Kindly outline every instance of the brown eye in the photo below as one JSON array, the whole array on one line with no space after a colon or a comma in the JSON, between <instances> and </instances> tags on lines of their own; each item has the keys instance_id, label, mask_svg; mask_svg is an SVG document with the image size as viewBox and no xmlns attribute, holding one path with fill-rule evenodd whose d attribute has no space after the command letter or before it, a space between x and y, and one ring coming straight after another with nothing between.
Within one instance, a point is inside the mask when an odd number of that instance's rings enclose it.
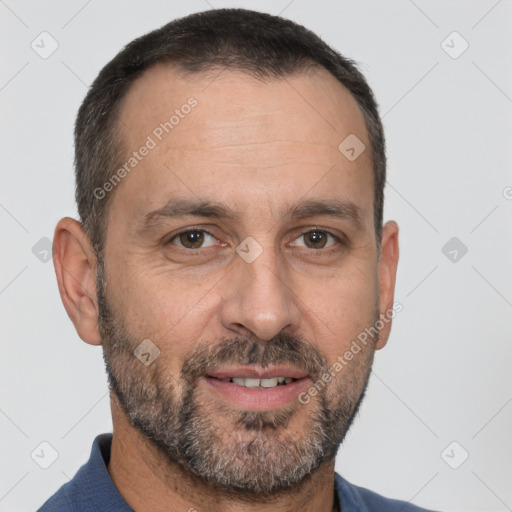
<instances>
[{"instance_id":1,"label":"brown eye","mask_svg":"<svg viewBox=\"0 0 512 512\"><path fill-rule=\"evenodd\" d=\"M311 231L303 235L306 246L310 248L316 249L320 249L325 247L327 243L327 233L320 231Z\"/></svg>"},{"instance_id":2,"label":"brown eye","mask_svg":"<svg viewBox=\"0 0 512 512\"><path fill-rule=\"evenodd\" d=\"M178 234L171 239L170 242L175 244L186 249L199 249L205 247L214 245L218 241L211 234L203 230L189 230Z\"/></svg>"},{"instance_id":3,"label":"brown eye","mask_svg":"<svg viewBox=\"0 0 512 512\"><path fill-rule=\"evenodd\" d=\"M179 235L179 239L182 245L187 248L200 248L204 240L204 234L199 231L189 231Z\"/></svg>"},{"instance_id":4,"label":"brown eye","mask_svg":"<svg viewBox=\"0 0 512 512\"><path fill-rule=\"evenodd\" d=\"M336 243L339 239L334 235L326 231L322 230L315 229L304 233L298 237L295 241L293 245L297 247L300 247L319 250L328 248Z\"/></svg>"}]
</instances>

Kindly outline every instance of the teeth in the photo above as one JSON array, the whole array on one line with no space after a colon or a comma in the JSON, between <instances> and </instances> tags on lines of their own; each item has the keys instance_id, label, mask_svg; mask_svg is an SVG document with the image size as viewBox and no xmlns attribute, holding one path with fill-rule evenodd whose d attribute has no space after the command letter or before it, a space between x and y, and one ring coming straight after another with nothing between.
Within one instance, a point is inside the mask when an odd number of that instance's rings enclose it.
<instances>
[{"instance_id":1,"label":"teeth","mask_svg":"<svg viewBox=\"0 0 512 512\"><path fill-rule=\"evenodd\" d=\"M245 378L244 381L244 383L245 387L252 388L254 388L259 387L260 383L260 379L249 378Z\"/></svg>"},{"instance_id":2,"label":"teeth","mask_svg":"<svg viewBox=\"0 0 512 512\"><path fill-rule=\"evenodd\" d=\"M279 385L288 384L295 379L282 377L263 378L265 379L247 378L234 377L232 378L225 378L221 381L228 382L232 382L237 385L249 388L270 388L275 387Z\"/></svg>"},{"instance_id":3,"label":"teeth","mask_svg":"<svg viewBox=\"0 0 512 512\"><path fill-rule=\"evenodd\" d=\"M275 378L269 378L261 379L260 382L261 387L268 388L277 386L278 382L278 378L277 377Z\"/></svg>"}]
</instances>

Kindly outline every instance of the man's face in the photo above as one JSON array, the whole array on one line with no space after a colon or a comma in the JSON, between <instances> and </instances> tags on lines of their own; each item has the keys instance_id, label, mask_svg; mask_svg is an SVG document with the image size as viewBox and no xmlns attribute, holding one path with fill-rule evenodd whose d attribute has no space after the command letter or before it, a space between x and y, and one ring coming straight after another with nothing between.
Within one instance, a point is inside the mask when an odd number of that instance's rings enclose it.
<instances>
[{"instance_id":1,"label":"man's face","mask_svg":"<svg viewBox=\"0 0 512 512\"><path fill-rule=\"evenodd\" d=\"M128 418L172 462L217 486L245 492L276 492L298 482L327 461L331 462L363 395L372 362L376 339L369 343L308 400L297 400L344 354L357 335L379 318L379 284L373 214L374 190L370 146L362 114L352 96L324 70L265 82L231 71L197 74L190 78L181 77L170 67L159 66L150 70L132 86L122 106L120 128L126 151L123 163L144 145L151 148L116 188L108 218L104 265L105 289L99 289L101 331L110 380ZM352 133L368 148L353 162L341 153L337 146ZM151 340L142 359L153 358L152 343L161 353L147 366L133 354L142 340ZM161 128L178 109L171 128Z\"/></svg>"}]
</instances>

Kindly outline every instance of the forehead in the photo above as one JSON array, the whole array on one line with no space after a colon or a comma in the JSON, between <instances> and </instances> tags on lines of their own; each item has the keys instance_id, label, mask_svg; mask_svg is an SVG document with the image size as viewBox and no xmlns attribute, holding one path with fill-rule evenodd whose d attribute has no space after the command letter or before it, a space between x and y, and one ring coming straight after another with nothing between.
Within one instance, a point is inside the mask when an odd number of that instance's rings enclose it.
<instances>
[{"instance_id":1,"label":"forehead","mask_svg":"<svg viewBox=\"0 0 512 512\"><path fill-rule=\"evenodd\" d=\"M356 101L349 91L328 72L322 68L314 67L306 72L275 78L259 79L243 71L217 67L204 72L190 73L181 70L178 66L167 64L157 64L149 69L132 84L122 103L120 115L125 124L120 126L123 136L130 139L141 131L147 133L149 129L166 120L192 96L197 99L201 115L195 115L191 122L195 121L204 126L223 121L229 122L233 120L243 123L242 127L249 127L258 121L265 122L265 116L272 116L274 125L280 119L284 126L291 118L303 119L303 123L287 126L286 133L311 138L313 128L323 140L330 131L334 142L347 130L356 131L362 137L366 137L366 129L362 114ZM270 138L275 133L268 133ZM182 131L183 127L174 133Z\"/></svg>"},{"instance_id":2,"label":"forehead","mask_svg":"<svg viewBox=\"0 0 512 512\"><path fill-rule=\"evenodd\" d=\"M222 199L233 202L271 205L281 199L289 204L313 188L318 192L333 195L363 195L361 208L371 204L373 183L370 146L363 116L355 99L329 72L316 68L309 72L262 81L240 71L217 69L201 73L185 74L172 65L158 65L146 71L132 86L121 104L119 129L125 151L121 163L126 164L138 150L146 146L151 148L135 164L116 192L124 202L129 201L131 214L140 216L153 207L163 205L173 196L194 196L201 200ZM353 163L340 153L339 144L354 134L368 149Z\"/></svg>"}]
</instances>

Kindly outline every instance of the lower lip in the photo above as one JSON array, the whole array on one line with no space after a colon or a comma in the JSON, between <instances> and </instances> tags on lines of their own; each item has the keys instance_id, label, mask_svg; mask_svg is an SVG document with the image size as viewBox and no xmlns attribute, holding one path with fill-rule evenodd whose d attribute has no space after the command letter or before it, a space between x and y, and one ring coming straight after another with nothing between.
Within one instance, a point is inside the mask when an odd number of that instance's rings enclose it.
<instances>
[{"instance_id":1,"label":"lower lip","mask_svg":"<svg viewBox=\"0 0 512 512\"><path fill-rule=\"evenodd\" d=\"M247 388L230 382L226 382L212 377L206 377L201 379L211 389L233 404L243 409L260 410L270 410L288 406L296 400L301 391L305 391L309 387L311 380L307 377L295 380L286 385L282 385L271 388Z\"/></svg>"}]
</instances>

